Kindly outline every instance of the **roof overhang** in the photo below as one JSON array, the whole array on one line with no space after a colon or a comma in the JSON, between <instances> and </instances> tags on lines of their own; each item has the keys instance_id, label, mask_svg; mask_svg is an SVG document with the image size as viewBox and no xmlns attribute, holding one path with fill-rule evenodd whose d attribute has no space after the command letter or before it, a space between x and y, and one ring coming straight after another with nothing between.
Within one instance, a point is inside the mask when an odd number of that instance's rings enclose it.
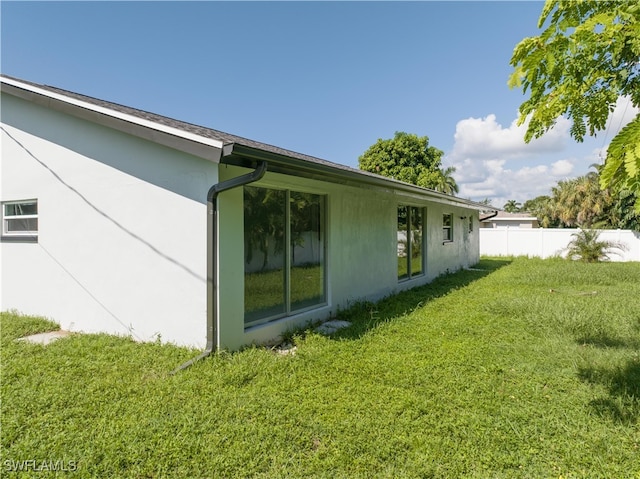
<instances>
[{"instance_id":1,"label":"roof overhang","mask_svg":"<svg viewBox=\"0 0 640 479\"><path fill-rule=\"evenodd\" d=\"M398 193L415 198L458 207L463 207L481 211L498 211L494 208L483 204L477 203L382 176L340 165L330 165L307 161L257 149L238 144L230 144L225 146L221 163L248 168L255 168L260 161L267 161L269 172L290 175L356 187L366 187L385 191L391 193Z\"/></svg>"},{"instance_id":2,"label":"roof overhang","mask_svg":"<svg viewBox=\"0 0 640 479\"><path fill-rule=\"evenodd\" d=\"M222 141L201 136L193 133L121 112L54 92L10 78L0 77L0 86L2 92L57 111L129 134L212 161L218 162L221 156L223 145Z\"/></svg>"}]
</instances>

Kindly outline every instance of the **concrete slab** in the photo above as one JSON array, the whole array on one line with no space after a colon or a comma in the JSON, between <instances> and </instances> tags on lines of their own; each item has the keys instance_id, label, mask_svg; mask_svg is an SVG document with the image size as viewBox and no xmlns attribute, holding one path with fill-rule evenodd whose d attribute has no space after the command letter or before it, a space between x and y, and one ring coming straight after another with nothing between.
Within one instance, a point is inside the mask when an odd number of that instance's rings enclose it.
<instances>
[{"instance_id":1,"label":"concrete slab","mask_svg":"<svg viewBox=\"0 0 640 479\"><path fill-rule=\"evenodd\" d=\"M339 330L347 327L351 325L351 323L347 321L341 320L332 320L326 322L314 329L321 334L329 335L334 333Z\"/></svg>"},{"instance_id":2,"label":"concrete slab","mask_svg":"<svg viewBox=\"0 0 640 479\"><path fill-rule=\"evenodd\" d=\"M49 332L41 333L17 339L17 341L24 341L32 343L37 344L47 345L56 340L69 336L71 333L67 331L58 330Z\"/></svg>"}]
</instances>

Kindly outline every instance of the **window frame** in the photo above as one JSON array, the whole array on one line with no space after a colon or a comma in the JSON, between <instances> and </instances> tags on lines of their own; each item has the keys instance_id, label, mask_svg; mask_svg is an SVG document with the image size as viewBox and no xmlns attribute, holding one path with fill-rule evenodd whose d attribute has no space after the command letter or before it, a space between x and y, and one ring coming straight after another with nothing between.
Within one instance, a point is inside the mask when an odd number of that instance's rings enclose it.
<instances>
[{"instance_id":1,"label":"window frame","mask_svg":"<svg viewBox=\"0 0 640 479\"><path fill-rule=\"evenodd\" d=\"M419 206L408 204L398 204L396 210L396 219L399 215L400 208L405 208L407 213L406 229L404 229L406 245L405 249L406 257L406 275L397 276L398 283L414 279L425 275L425 236L425 230L426 208L423 206ZM414 228L412 228L414 215L413 214L414 210L418 210L421 216L420 233L420 270L416 274L412 270L413 244L413 234ZM396 221L396 236L399 232Z\"/></svg>"},{"instance_id":2,"label":"window frame","mask_svg":"<svg viewBox=\"0 0 640 479\"><path fill-rule=\"evenodd\" d=\"M39 230L39 224L38 201L36 197L31 199L3 201L1 204L0 213L2 225L1 237L2 241L12 241L33 242L37 242ZM36 219L36 228L33 230L25 230L11 231L9 228L9 222L17 220L27 220L30 219ZM35 213L29 214L6 214L7 207L12 205L35 205Z\"/></svg>"},{"instance_id":3,"label":"window frame","mask_svg":"<svg viewBox=\"0 0 640 479\"><path fill-rule=\"evenodd\" d=\"M443 237L442 235L443 244L452 243L454 240L454 218L453 213L443 213L443 220L442 227ZM446 224L447 217L449 220L449 225Z\"/></svg>"},{"instance_id":4,"label":"window frame","mask_svg":"<svg viewBox=\"0 0 640 479\"><path fill-rule=\"evenodd\" d=\"M283 192L285 204L284 213L283 266L283 267L284 311L270 314L247 321L246 298L243 307L243 322L245 330L271 322L295 316L309 311L328 306L327 243L328 238L327 225L327 207L328 203L327 194L321 193L268 186L245 185L244 188L271 190ZM291 277L294 266L292 262L292 252L295 247L292 243L291 212L291 196L297 193L308 194L318 196L320 201L319 227L322 240L321 264L322 284L322 300L317 303L302 307L294 308L294 303L292 299ZM243 277L246 282L246 270ZM243 236L247 231L243 229Z\"/></svg>"}]
</instances>

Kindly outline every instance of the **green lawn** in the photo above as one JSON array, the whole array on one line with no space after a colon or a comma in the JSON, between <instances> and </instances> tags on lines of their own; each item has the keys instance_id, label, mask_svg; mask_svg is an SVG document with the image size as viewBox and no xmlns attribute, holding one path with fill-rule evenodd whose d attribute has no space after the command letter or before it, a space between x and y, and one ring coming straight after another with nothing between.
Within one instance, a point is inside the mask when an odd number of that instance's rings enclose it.
<instances>
[{"instance_id":1,"label":"green lawn","mask_svg":"<svg viewBox=\"0 0 640 479\"><path fill-rule=\"evenodd\" d=\"M297 354L286 356L256 347L235 354L221 353L171 377L168 372L197 353L193 350L102 335L77 335L44 347L12 341L21 335L52 328L49 322L2 313L1 429L2 478L11 464L26 460L74 461L77 471L59 476L143 478L185 477L339 478L462 477L489 478L640 478L640 263L591 264L554 260L482 260L479 271L466 271L440 278L435 283L374 304L358 304L340 315L355 324L329 338L310 332L296 336Z\"/></svg>"}]
</instances>

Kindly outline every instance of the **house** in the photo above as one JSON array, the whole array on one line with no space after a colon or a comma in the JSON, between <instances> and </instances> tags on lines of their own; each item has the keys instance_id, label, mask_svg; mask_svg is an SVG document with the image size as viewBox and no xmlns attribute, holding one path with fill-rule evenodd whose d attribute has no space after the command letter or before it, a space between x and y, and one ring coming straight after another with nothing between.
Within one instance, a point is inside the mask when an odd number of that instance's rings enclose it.
<instances>
[{"instance_id":1,"label":"house","mask_svg":"<svg viewBox=\"0 0 640 479\"><path fill-rule=\"evenodd\" d=\"M508 227L513 228L538 228L539 226L537 218L527 213L511 213L504 211L498 211L496 215L491 215L486 218L480 218L480 228L504 228Z\"/></svg>"},{"instance_id":2,"label":"house","mask_svg":"<svg viewBox=\"0 0 640 479\"><path fill-rule=\"evenodd\" d=\"M204 354L219 348L234 350L246 344L267 342L292 327L326 319L359 299L375 300L395 292L427 283L441 274L470 266L479 261L479 213L485 206L284 149L60 89L4 76L1 80L2 159L1 170L2 234L0 244L2 272L0 309L49 316L70 331L103 332L206 348Z\"/></svg>"}]
</instances>

